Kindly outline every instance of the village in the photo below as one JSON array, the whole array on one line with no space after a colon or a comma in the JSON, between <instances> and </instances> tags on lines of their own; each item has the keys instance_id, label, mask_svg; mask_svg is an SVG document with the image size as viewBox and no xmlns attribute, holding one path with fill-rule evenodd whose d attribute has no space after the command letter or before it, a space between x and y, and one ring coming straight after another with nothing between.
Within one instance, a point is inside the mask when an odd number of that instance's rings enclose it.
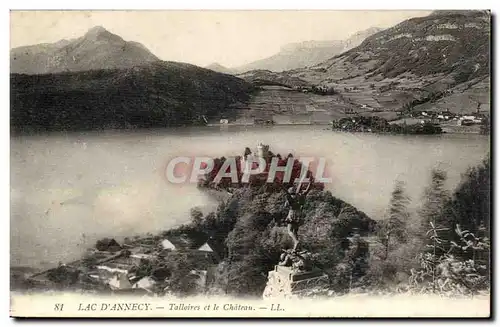
<instances>
[{"instance_id":1,"label":"village","mask_svg":"<svg viewBox=\"0 0 500 327\"><path fill-rule=\"evenodd\" d=\"M108 294L117 293L130 293L144 295L164 295L169 293L173 282L171 278L173 270L172 264L176 256L188 257L197 264L184 275L185 282L193 284L193 292L200 293L204 292L213 279L213 274L221 258L222 246L216 243L212 238L201 235L194 236L186 234L170 235L164 235L137 237L132 240L126 238L121 245L114 238L107 238L97 241L94 248L88 249L83 259L68 263L60 263L58 267L34 274L28 278L26 287L30 289L43 290L55 289L60 290L75 290Z\"/></svg>"},{"instance_id":2,"label":"village","mask_svg":"<svg viewBox=\"0 0 500 327\"><path fill-rule=\"evenodd\" d=\"M456 113L449 110L402 110L388 113L376 108L371 107L365 104L347 107L340 110L338 119L346 119L354 116L375 117L385 118L391 124L422 124L427 123L438 124L446 126L471 126L485 124L489 124L489 115L480 109L479 103L477 110L466 113ZM311 105L305 105L305 112L285 113L274 113L261 110L258 115L253 115L232 119L225 117L216 122L209 123L205 121L207 126L218 126L222 127L233 126L261 126L284 125L330 125L335 121L334 117L326 110Z\"/></svg>"}]
</instances>

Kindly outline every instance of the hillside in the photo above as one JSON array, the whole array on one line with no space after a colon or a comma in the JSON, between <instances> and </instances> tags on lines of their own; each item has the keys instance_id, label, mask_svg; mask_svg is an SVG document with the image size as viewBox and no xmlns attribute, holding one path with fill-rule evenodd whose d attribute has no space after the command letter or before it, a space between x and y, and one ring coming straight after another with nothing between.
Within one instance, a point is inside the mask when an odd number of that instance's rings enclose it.
<instances>
[{"instance_id":1,"label":"hillside","mask_svg":"<svg viewBox=\"0 0 500 327\"><path fill-rule=\"evenodd\" d=\"M10 61L11 73L32 74L40 74L105 69L128 68L150 62L158 61L159 59L140 43L134 42L128 42L124 40L119 36L111 33L102 27L97 26L91 29L83 36L79 38L70 40L63 40L50 44L40 44L15 48L10 50Z\"/></svg>"},{"instance_id":2,"label":"hillside","mask_svg":"<svg viewBox=\"0 0 500 327\"><path fill-rule=\"evenodd\" d=\"M222 65L218 63L213 63L205 67L207 69L213 70L213 71L226 74L234 74L234 72L233 70Z\"/></svg>"},{"instance_id":3,"label":"hillside","mask_svg":"<svg viewBox=\"0 0 500 327\"><path fill-rule=\"evenodd\" d=\"M203 115L209 120L218 119L223 115L231 117L236 114L231 107L248 101L252 86L241 79L228 75L218 73L192 65L173 62L156 62L145 65L121 70L115 69L39 75L11 74L10 80L11 90L11 128L13 132L33 132L57 130L90 130L106 128L142 128L187 125L203 123Z\"/></svg>"},{"instance_id":4,"label":"hillside","mask_svg":"<svg viewBox=\"0 0 500 327\"><path fill-rule=\"evenodd\" d=\"M307 87L312 84L300 78L294 76L293 77L291 73L287 72L278 73L267 70L254 70L239 74L235 75L255 85L273 85L291 87Z\"/></svg>"},{"instance_id":5,"label":"hillside","mask_svg":"<svg viewBox=\"0 0 500 327\"><path fill-rule=\"evenodd\" d=\"M233 69L235 71L242 73L253 70L269 70L275 72L279 72L316 65L340 53L348 50L359 45L365 38L382 30L378 28L370 28L359 32L344 40L318 41L308 41L297 43L288 44L282 47L280 52L270 57L259 60Z\"/></svg>"},{"instance_id":6,"label":"hillside","mask_svg":"<svg viewBox=\"0 0 500 327\"><path fill-rule=\"evenodd\" d=\"M439 11L425 17L413 18L369 37L359 46L326 61L311 68L295 70L286 74L290 77L296 77L315 85L324 85L334 88L357 109L366 108L366 110L376 109L393 111L425 104L427 109L448 109L455 112L474 112L479 104L480 111L489 111L490 31L490 13L478 11ZM433 106L437 102L441 106Z\"/></svg>"},{"instance_id":7,"label":"hillside","mask_svg":"<svg viewBox=\"0 0 500 327\"><path fill-rule=\"evenodd\" d=\"M488 12L474 11L438 11L428 16L409 19L393 27L370 36L358 46L312 67L279 72L256 70L236 75L264 89L251 101L245 113L248 117L266 117L275 116L277 120L285 122L323 123L355 113L366 116L376 115L390 120L397 118L400 111L407 112L413 110L449 111L461 114L477 112L488 115L490 111L490 16ZM314 93L314 89L327 89L328 94Z\"/></svg>"}]
</instances>

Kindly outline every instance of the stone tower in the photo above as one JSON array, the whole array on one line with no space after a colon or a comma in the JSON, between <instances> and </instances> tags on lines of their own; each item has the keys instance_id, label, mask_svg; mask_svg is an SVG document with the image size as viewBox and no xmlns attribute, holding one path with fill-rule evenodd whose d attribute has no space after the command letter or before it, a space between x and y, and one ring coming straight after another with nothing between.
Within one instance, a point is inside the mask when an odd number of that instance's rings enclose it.
<instances>
[{"instance_id":1,"label":"stone tower","mask_svg":"<svg viewBox=\"0 0 500 327\"><path fill-rule=\"evenodd\" d=\"M257 146L257 153L258 157L266 159L268 157L269 151L269 145L265 145L261 143Z\"/></svg>"}]
</instances>

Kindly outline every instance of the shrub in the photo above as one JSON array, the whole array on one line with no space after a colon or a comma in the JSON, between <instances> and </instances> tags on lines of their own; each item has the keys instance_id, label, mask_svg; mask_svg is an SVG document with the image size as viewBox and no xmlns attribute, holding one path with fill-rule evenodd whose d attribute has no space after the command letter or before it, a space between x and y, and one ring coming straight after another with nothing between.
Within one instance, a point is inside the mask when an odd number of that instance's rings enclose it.
<instances>
[{"instance_id":1,"label":"shrub","mask_svg":"<svg viewBox=\"0 0 500 327\"><path fill-rule=\"evenodd\" d=\"M419 257L422 267L411 271L410 286L414 289L420 292L434 292L438 291L443 294L455 295L458 294L476 294L480 291L489 288L489 275L487 267L471 259L460 259L460 251L467 251L471 246L477 250L489 250L489 239L485 238L479 238L467 231L462 231L458 225L455 231L461 240L459 244L453 242L446 253L437 256L438 251L427 252L421 253ZM433 248L435 249L438 243L443 243L439 238L433 237ZM436 228L433 227L429 230L431 237L436 235ZM458 250L458 256L451 253Z\"/></svg>"}]
</instances>

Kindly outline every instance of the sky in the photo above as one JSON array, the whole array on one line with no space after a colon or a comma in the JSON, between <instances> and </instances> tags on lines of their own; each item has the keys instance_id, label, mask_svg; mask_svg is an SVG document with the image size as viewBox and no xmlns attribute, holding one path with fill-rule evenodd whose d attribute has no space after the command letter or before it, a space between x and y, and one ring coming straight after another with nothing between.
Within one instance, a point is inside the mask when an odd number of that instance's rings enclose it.
<instances>
[{"instance_id":1,"label":"sky","mask_svg":"<svg viewBox=\"0 0 500 327\"><path fill-rule=\"evenodd\" d=\"M64 39L80 37L89 29L95 26L101 26L128 41L140 42L162 60L179 61L204 66L216 62L228 67L235 67L276 54L284 44L313 40L342 40L359 31L372 27L389 28L408 18L428 15L431 11L303 11L193 11L161 11L143 10L141 11L10 11L10 48L26 45L55 42Z\"/></svg>"}]
</instances>

